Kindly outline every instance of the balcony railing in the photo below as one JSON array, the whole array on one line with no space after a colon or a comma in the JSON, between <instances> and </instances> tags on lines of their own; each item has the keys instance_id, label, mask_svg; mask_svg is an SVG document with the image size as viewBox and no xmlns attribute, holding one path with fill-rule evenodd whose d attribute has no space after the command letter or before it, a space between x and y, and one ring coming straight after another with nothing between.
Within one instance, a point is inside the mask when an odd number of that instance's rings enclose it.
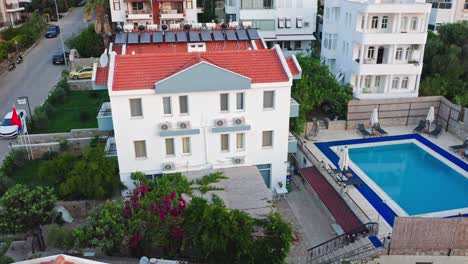
<instances>
[{"instance_id":1,"label":"balcony railing","mask_svg":"<svg viewBox=\"0 0 468 264\"><path fill-rule=\"evenodd\" d=\"M18 3L9 3L5 4L6 7L6 11L9 12L13 12L17 11L24 10L24 7L20 7Z\"/></svg>"},{"instance_id":2,"label":"balcony railing","mask_svg":"<svg viewBox=\"0 0 468 264\"><path fill-rule=\"evenodd\" d=\"M143 9L141 10L132 10L128 11L127 9L126 14L128 15L135 15L148 14L152 14L152 10L150 9Z\"/></svg>"},{"instance_id":3,"label":"balcony railing","mask_svg":"<svg viewBox=\"0 0 468 264\"><path fill-rule=\"evenodd\" d=\"M159 12L162 14L183 14L184 12L184 10L182 9L163 9Z\"/></svg>"}]
</instances>

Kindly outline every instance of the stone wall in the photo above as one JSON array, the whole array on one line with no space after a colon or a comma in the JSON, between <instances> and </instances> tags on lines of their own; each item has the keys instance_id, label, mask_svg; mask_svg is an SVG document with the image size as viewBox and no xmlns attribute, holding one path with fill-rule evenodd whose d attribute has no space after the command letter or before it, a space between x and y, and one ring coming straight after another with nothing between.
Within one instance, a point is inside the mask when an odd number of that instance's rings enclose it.
<instances>
[{"instance_id":1,"label":"stone wall","mask_svg":"<svg viewBox=\"0 0 468 264\"><path fill-rule=\"evenodd\" d=\"M98 130L98 128L92 128L88 129L73 129L69 131L71 132L65 133L57 133L35 134L30 134L30 144L47 143L59 142L66 139L75 138L82 138L98 136L103 136L108 135L108 132ZM17 144L21 143L20 142L20 138L17 139Z\"/></svg>"},{"instance_id":2,"label":"stone wall","mask_svg":"<svg viewBox=\"0 0 468 264\"><path fill-rule=\"evenodd\" d=\"M75 57L71 62L71 66L72 70L79 68L88 67L92 67L94 63L96 63L100 60L97 58L77 58Z\"/></svg>"},{"instance_id":3,"label":"stone wall","mask_svg":"<svg viewBox=\"0 0 468 264\"><path fill-rule=\"evenodd\" d=\"M328 122L328 130L345 130L346 126L346 120L333 120Z\"/></svg>"},{"instance_id":4,"label":"stone wall","mask_svg":"<svg viewBox=\"0 0 468 264\"><path fill-rule=\"evenodd\" d=\"M86 218L88 215L90 210L94 208L101 203L100 201L90 200L83 200L79 201L58 201L57 204L62 206L69 211L69 212L73 218Z\"/></svg>"},{"instance_id":5,"label":"stone wall","mask_svg":"<svg viewBox=\"0 0 468 264\"><path fill-rule=\"evenodd\" d=\"M89 79L85 80L68 80L68 84L70 85L70 90L74 91L93 90L92 81Z\"/></svg>"}]
</instances>

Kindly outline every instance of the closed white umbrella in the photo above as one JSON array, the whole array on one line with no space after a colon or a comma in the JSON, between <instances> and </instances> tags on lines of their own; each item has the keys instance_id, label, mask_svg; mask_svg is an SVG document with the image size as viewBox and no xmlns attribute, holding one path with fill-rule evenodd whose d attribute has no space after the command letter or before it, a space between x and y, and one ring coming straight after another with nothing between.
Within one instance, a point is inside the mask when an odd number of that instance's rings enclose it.
<instances>
[{"instance_id":1,"label":"closed white umbrella","mask_svg":"<svg viewBox=\"0 0 468 264\"><path fill-rule=\"evenodd\" d=\"M378 109L376 108L374 108L372 113L371 115L370 122L372 127L373 127L378 123L379 123L378 113Z\"/></svg>"},{"instance_id":2,"label":"closed white umbrella","mask_svg":"<svg viewBox=\"0 0 468 264\"><path fill-rule=\"evenodd\" d=\"M344 147L341 154L339 162L339 169L343 171L349 170L348 169L350 160L349 157L349 152L347 147Z\"/></svg>"},{"instance_id":3,"label":"closed white umbrella","mask_svg":"<svg viewBox=\"0 0 468 264\"><path fill-rule=\"evenodd\" d=\"M427 115L426 120L428 123L429 121L429 129L430 127L432 122L434 122L434 108L435 107L431 106Z\"/></svg>"}]
</instances>

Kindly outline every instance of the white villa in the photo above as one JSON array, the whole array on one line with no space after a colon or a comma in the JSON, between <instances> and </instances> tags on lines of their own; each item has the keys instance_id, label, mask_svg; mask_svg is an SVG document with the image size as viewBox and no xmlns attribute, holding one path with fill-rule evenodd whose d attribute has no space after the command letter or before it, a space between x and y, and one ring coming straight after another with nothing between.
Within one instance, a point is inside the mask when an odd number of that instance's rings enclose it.
<instances>
[{"instance_id":1,"label":"white villa","mask_svg":"<svg viewBox=\"0 0 468 264\"><path fill-rule=\"evenodd\" d=\"M369 0L365 1L343 0L325 0L325 10L323 26L321 60L328 66L339 82L350 83L353 87L353 96L360 99L376 99L417 97L422 69L424 52L427 35L427 27L430 15L431 5L422 0Z\"/></svg>"}]
</instances>

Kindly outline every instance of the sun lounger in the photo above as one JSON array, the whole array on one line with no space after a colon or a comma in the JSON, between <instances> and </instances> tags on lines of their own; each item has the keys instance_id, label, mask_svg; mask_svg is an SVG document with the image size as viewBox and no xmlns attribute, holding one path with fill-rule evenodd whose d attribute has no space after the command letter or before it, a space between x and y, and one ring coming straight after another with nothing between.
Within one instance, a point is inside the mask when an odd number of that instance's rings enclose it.
<instances>
[{"instance_id":1,"label":"sun lounger","mask_svg":"<svg viewBox=\"0 0 468 264\"><path fill-rule=\"evenodd\" d=\"M413 132L420 133L424 132L423 131L426 127L426 121L424 120L420 120L419 125L415 128L414 128Z\"/></svg>"},{"instance_id":2,"label":"sun lounger","mask_svg":"<svg viewBox=\"0 0 468 264\"><path fill-rule=\"evenodd\" d=\"M374 128L381 136L386 135L388 135L388 133L384 130L381 128L379 123L377 123L374 127Z\"/></svg>"},{"instance_id":3,"label":"sun lounger","mask_svg":"<svg viewBox=\"0 0 468 264\"><path fill-rule=\"evenodd\" d=\"M458 145L450 146L449 149L455 152L462 150L466 148L468 148L468 138L466 139L465 139L464 143L460 145Z\"/></svg>"},{"instance_id":4,"label":"sun lounger","mask_svg":"<svg viewBox=\"0 0 468 264\"><path fill-rule=\"evenodd\" d=\"M430 136L433 137L437 138L442 132L442 126L438 125L437 125L435 129L430 132L429 133Z\"/></svg>"},{"instance_id":5,"label":"sun lounger","mask_svg":"<svg viewBox=\"0 0 468 264\"><path fill-rule=\"evenodd\" d=\"M365 129L364 124L358 124L357 128L357 132L363 136L364 137L368 137L373 135L368 131Z\"/></svg>"}]
</instances>

